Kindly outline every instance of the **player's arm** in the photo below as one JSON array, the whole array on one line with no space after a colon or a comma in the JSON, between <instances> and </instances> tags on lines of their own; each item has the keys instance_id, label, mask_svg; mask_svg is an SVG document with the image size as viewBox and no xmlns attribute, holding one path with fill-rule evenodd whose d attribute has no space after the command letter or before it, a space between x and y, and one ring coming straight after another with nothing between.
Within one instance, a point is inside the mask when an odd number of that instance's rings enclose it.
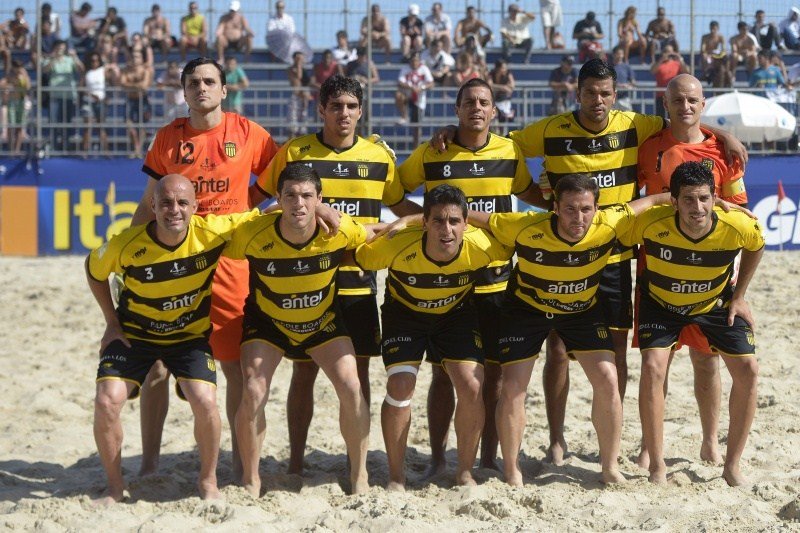
<instances>
[{"instance_id":1,"label":"player's arm","mask_svg":"<svg viewBox=\"0 0 800 533\"><path fill-rule=\"evenodd\" d=\"M478 228L486 230L491 230L489 223L489 220L491 216L491 213L479 211L469 211L468 214L467 222L471 225Z\"/></svg>"},{"instance_id":2,"label":"player's arm","mask_svg":"<svg viewBox=\"0 0 800 533\"><path fill-rule=\"evenodd\" d=\"M123 331L118 318L112 297L108 280L98 280L93 277L89 269L90 258L87 257L85 268L88 285L103 314L106 324L106 328L101 339L100 348L100 353L112 342L116 340L123 342L126 346L130 347L130 343L126 337Z\"/></svg>"},{"instance_id":3,"label":"player's arm","mask_svg":"<svg viewBox=\"0 0 800 533\"><path fill-rule=\"evenodd\" d=\"M707 129L717 137L724 144L726 161L729 165L733 165L736 159L740 160L742 168L748 163L748 153L745 147L737 137L726 131L701 123L701 127Z\"/></svg>"},{"instance_id":4,"label":"player's arm","mask_svg":"<svg viewBox=\"0 0 800 533\"><path fill-rule=\"evenodd\" d=\"M627 203L627 204L636 216L637 215L656 205L666 204L670 203L670 192L664 192L637 199Z\"/></svg>"},{"instance_id":5,"label":"player's arm","mask_svg":"<svg viewBox=\"0 0 800 533\"><path fill-rule=\"evenodd\" d=\"M259 205L271 197L263 192L255 183L248 188L248 199L249 205L255 207Z\"/></svg>"},{"instance_id":6,"label":"player's arm","mask_svg":"<svg viewBox=\"0 0 800 533\"><path fill-rule=\"evenodd\" d=\"M390 210L399 218L394 221L385 225L382 229L376 232L375 237L376 238L385 234L387 238L391 238L398 232L410 226L420 226L423 222L422 207L405 197L401 202L393 206L390 206Z\"/></svg>"},{"instance_id":7,"label":"player's arm","mask_svg":"<svg viewBox=\"0 0 800 533\"><path fill-rule=\"evenodd\" d=\"M530 205L538 207L546 210L550 210L552 206L552 202L545 199L539 185L535 182L531 182L530 186L524 191L516 195L518 199Z\"/></svg>"},{"instance_id":8,"label":"player's arm","mask_svg":"<svg viewBox=\"0 0 800 533\"><path fill-rule=\"evenodd\" d=\"M752 251L744 249L742 251L738 277L735 290L729 308L728 325L732 326L734 321L734 317L738 315L742 318L755 330L755 320L748 303L745 301L744 296L764 252L764 247L756 251Z\"/></svg>"},{"instance_id":9,"label":"player's arm","mask_svg":"<svg viewBox=\"0 0 800 533\"><path fill-rule=\"evenodd\" d=\"M131 226L144 224L155 219L154 213L152 209L152 200L157 180L154 178L150 177L143 195L131 220Z\"/></svg>"}]
</instances>

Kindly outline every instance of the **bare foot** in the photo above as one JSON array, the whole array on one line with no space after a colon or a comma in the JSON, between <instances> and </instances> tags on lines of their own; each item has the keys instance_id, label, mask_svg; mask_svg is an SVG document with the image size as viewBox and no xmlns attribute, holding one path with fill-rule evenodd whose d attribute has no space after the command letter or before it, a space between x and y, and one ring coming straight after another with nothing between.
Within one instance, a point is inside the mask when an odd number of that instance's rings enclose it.
<instances>
[{"instance_id":1,"label":"bare foot","mask_svg":"<svg viewBox=\"0 0 800 533\"><path fill-rule=\"evenodd\" d=\"M387 485L386 490L390 492L405 492L405 488L404 483L400 482L390 481Z\"/></svg>"},{"instance_id":2,"label":"bare foot","mask_svg":"<svg viewBox=\"0 0 800 533\"><path fill-rule=\"evenodd\" d=\"M564 458L567 453L567 447L566 443L563 439L556 442L551 443L546 455L546 460L550 462L556 466L562 466L564 463Z\"/></svg>"},{"instance_id":3,"label":"bare foot","mask_svg":"<svg viewBox=\"0 0 800 533\"><path fill-rule=\"evenodd\" d=\"M91 500L91 506L95 508L103 508L112 506L117 503L121 502L129 497L126 490L122 489L116 490L108 489L105 495L95 499Z\"/></svg>"},{"instance_id":4,"label":"bare foot","mask_svg":"<svg viewBox=\"0 0 800 533\"><path fill-rule=\"evenodd\" d=\"M625 477L615 468L611 468L613 469L604 470L601 475L601 479L602 483L607 484L611 484L622 483L626 481Z\"/></svg>"},{"instance_id":5,"label":"bare foot","mask_svg":"<svg viewBox=\"0 0 800 533\"><path fill-rule=\"evenodd\" d=\"M456 484L460 486L478 486L472 475L471 470L466 470L461 472L456 475Z\"/></svg>"},{"instance_id":6,"label":"bare foot","mask_svg":"<svg viewBox=\"0 0 800 533\"><path fill-rule=\"evenodd\" d=\"M261 485L260 480L249 483L243 481L242 486L249 494L255 498L259 498L260 494Z\"/></svg>"},{"instance_id":7,"label":"bare foot","mask_svg":"<svg viewBox=\"0 0 800 533\"><path fill-rule=\"evenodd\" d=\"M638 467L644 470L649 470L650 461L649 452L644 448L642 448L635 462Z\"/></svg>"},{"instance_id":8,"label":"bare foot","mask_svg":"<svg viewBox=\"0 0 800 533\"><path fill-rule=\"evenodd\" d=\"M428 468L422 478L424 480L428 480L434 477L438 476L442 474L446 471L446 461L432 460Z\"/></svg>"},{"instance_id":9,"label":"bare foot","mask_svg":"<svg viewBox=\"0 0 800 533\"><path fill-rule=\"evenodd\" d=\"M489 458L484 458L482 457L479 463L480 468L492 469L493 470L500 471L500 468L496 461L496 458L493 457Z\"/></svg>"},{"instance_id":10,"label":"bare foot","mask_svg":"<svg viewBox=\"0 0 800 533\"><path fill-rule=\"evenodd\" d=\"M202 500L220 500L224 499L217 486L216 482L202 482L198 484L198 489Z\"/></svg>"},{"instance_id":11,"label":"bare foot","mask_svg":"<svg viewBox=\"0 0 800 533\"><path fill-rule=\"evenodd\" d=\"M154 460L150 460L143 458L140 468L139 473L139 477L145 477L157 474L158 470L158 457Z\"/></svg>"},{"instance_id":12,"label":"bare foot","mask_svg":"<svg viewBox=\"0 0 800 533\"><path fill-rule=\"evenodd\" d=\"M351 494L356 495L365 493L369 491L369 484L365 475L361 478L351 479Z\"/></svg>"},{"instance_id":13,"label":"bare foot","mask_svg":"<svg viewBox=\"0 0 800 533\"><path fill-rule=\"evenodd\" d=\"M700 457L703 461L717 465L722 464L722 456L719 451L718 446L716 442L712 442L708 443L704 442L701 446Z\"/></svg>"},{"instance_id":14,"label":"bare foot","mask_svg":"<svg viewBox=\"0 0 800 533\"><path fill-rule=\"evenodd\" d=\"M722 476L728 484L728 485L732 487L744 485L748 483L748 480L741 472L738 465L725 465Z\"/></svg>"},{"instance_id":15,"label":"bare foot","mask_svg":"<svg viewBox=\"0 0 800 533\"><path fill-rule=\"evenodd\" d=\"M506 483L513 487L523 487L523 479L522 474L520 470L515 468L513 471L508 471L505 473Z\"/></svg>"},{"instance_id":16,"label":"bare foot","mask_svg":"<svg viewBox=\"0 0 800 533\"><path fill-rule=\"evenodd\" d=\"M648 480L652 483L656 484L663 485L667 483L667 469L665 463L662 461L651 465L649 469L650 473Z\"/></svg>"}]
</instances>

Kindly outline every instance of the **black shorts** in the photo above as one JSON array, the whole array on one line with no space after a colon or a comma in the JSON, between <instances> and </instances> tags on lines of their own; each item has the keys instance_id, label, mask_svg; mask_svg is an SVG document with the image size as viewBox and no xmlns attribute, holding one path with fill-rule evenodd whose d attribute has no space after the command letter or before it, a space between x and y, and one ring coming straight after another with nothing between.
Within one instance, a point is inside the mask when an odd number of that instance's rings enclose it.
<instances>
[{"instance_id":1,"label":"black shorts","mask_svg":"<svg viewBox=\"0 0 800 533\"><path fill-rule=\"evenodd\" d=\"M127 100L126 109L127 120L133 123L148 122L151 116L151 107L147 96L142 96L141 98L129 99Z\"/></svg>"},{"instance_id":2,"label":"black shorts","mask_svg":"<svg viewBox=\"0 0 800 533\"><path fill-rule=\"evenodd\" d=\"M347 331L339 312L332 308L326 312L333 314L333 320L326 326L298 344L286 336L271 320L245 313L241 345L257 340L266 342L283 351L285 357L293 361L304 362L312 361L307 351L340 337L349 337Z\"/></svg>"},{"instance_id":3,"label":"black shorts","mask_svg":"<svg viewBox=\"0 0 800 533\"><path fill-rule=\"evenodd\" d=\"M470 302L464 303L444 315L431 315L412 311L398 302L386 302L381 306L382 326L383 332L382 351L383 361L386 368L405 364L416 365L422 362L424 353L427 352L427 362L442 365L445 361L454 362L472 362L483 364L483 352L476 310Z\"/></svg>"},{"instance_id":4,"label":"black shorts","mask_svg":"<svg viewBox=\"0 0 800 533\"><path fill-rule=\"evenodd\" d=\"M185 399L179 385L180 380L204 381L216 387L216 367L207 340L196 340L165 346L132 339L130 349L120 341L112 341L101 354L96 381L117 379L133 383L135 387L129 398L136 398L139 394L141 386L155 361L161 360L177 381L176 392L180 398Z\"/></svg>"},{"instance_id":5,"label":"black shorts","mask_svg":"<svg viewBox=\"0 0 800 533\"><path fill-rule=\"evenodd\" d=\"M615 263L609 263L602 271L597 294L598 302L606 323L611 330L627 330L633 328L633 309L631 297L632 291L631 259Z\"/></svg>"},{"instance_id":6,"label":"black shorts","mask_svg":"<svg viewBox=\"0 0 800 533\"><path fill-rule=\"evenodd\" d=\"M605 351L613 352L613 341L599 305L595 305L585 311L565 314L544 313L532 307L514 296L507 296L507 303L502 309L500 318L499 359L501 365L517 363L537 358L543 344L551 330L555 330L564 342L567 353L571 358L584 352Z\"/></svg>"},{"instance_id":7,"label":"black shorts","mask_svg":"<svg viewBox=\"0 0 800 533\"><path fill-rule=\"evenodd\" d=\"M696 323L707 339L712 352L733 356L746 356L755 355L755 338L753 330L747 322L739 316L735 316L733 326L728 326L728 308L720 306L707 313L696 315L683 315L668 311L647 295L642 294L639 303L639 320L637 333L640 350L674 347L684 326Z\"/></svg>"},{"instance_id":8,"label":"black shorts","mask_svg":"<svg viewBox=\"0 0 800 533\"><path fill-rule=\"evenodd\" d=\"M481 335L485 360L490 363L499 364L499 350L498 343L500 323L500 315L505 297L505 291L498 291L498 292L479 294L474 294L472 298L477 312L480 333Z\"/></svg>"}]
</instances>

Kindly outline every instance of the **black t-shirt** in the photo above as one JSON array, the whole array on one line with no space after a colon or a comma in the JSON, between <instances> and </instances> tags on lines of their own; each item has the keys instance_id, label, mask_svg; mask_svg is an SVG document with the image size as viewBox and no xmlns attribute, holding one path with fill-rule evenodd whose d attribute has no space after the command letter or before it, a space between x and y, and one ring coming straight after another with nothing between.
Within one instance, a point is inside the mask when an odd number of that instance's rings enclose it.
<instances>
[{"instance_id":1,"label":"black t-shirt","mask_svg":"<svg viewBox=\"0 0 800 533\"><path fill-rule=\"evenodd\" d=\"M415 18L415 22L411 26L410 24L408 15L400 20L400 24L401 28L405 28L408 35L413 36L419 35L423 35L423 27L424 29L423 21L418 17Z\"/></svg>"},{"instance_id":2,"label":"black t-shirt","mask_svg":"<svg viewBox=\"0 0 800 533\"><path fill-rule=\"evenodd\" d=\"M600 23L596 19L592 21L586 20L588 19L584 19L577 22L573 30L573 34L578 34L584 31L584 30L594 28L595 34L602 34L602 29ZM577 37L578 44L586 40L593 40L589 37Z\"/></svg>"}]
</instances>

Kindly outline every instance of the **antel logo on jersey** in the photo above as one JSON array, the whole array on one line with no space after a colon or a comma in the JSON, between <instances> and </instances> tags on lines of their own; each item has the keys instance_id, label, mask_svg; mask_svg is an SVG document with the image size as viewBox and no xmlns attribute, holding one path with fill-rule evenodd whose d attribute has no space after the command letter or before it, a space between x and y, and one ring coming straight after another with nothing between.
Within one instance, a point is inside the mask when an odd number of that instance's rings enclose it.
<instances>
[{"instance_id":1,"label":"antel logo on jersey","mask_svg":"<svg viewBox=\"0 0 800 533\"><path fill-rule=\"evenodd\" d=\"M303 294L302 296L292 295L291 297L283 298L281 301L281 307L284 309L305 309L318 306L323 301L323 291L321 290L315 294Z\"/></svg>"},{"instance_id":2,"label":"antel logo on jersey","mask_svg":"<svg viewBox=\"0 0 800 533\"><path fill-rule=\"evenodd\" d=\"M613 171L609 174L604 174L601 172L594 176L591 176L591 179L595 181L598 185L598 187L603 188L613 187L616 186L616 178L615 171Z\"/></svg>"},{"instance_id":3,"label":"antel logo on jersey","mask_svg":"<svg viewBox=\"0 0 800 533\"><path fill-rule=\"evenodd\" d=\"M343 167L341 163L338 163L336 168L333 169L333 174L339 177L344 177L349 176L349 168L345 167Z\"/></svg>"},{"instance_id":4,"label":"antel logo on jersey","mask_svg":"<svg viewBox=\"0 0 800 533\"><path fill-rule=\"evenodd\" d=\"M207 177L199 176L193 182L194 189L197 194L204 193L208 193L229 192L230 181L228 177L219 179L212 177Z\"/></svg>"},{"instance_id":5,"label":"antel logo on jersey","mask_svg":"<svg viewBox=\"0 0 800 533\"><path fill-rule=\"evenodd\" d=\"M417 302L417 306L422 308L429 309L434 309L446 306L456 301L458 295L452 295L450 296L439 300L419 301Z\"/></svg>"},{"instance_id":6,"label":"antel logo on jersey","mask_svg":"<svg viewBox=\"0 0 800 533\"><path fill-rule=\"evenodd\" d=\"M567 283L557 283L548 285L547 292L553 294L577 294L588 289L588 279L584 279L586 280Z\"/></svg>"},{"instance_id":7,"label":"antel logo on jersey","mask_svg":"<svg viewBox=\"0 0 800 533\"><path fill-rule=\"evenodd\" d=\"M346 214L350 216L360 216L360 200L353 201L341 200L337 202L333 199L330 199L328 203L333 208L342 213Z\"/></svg>"},{"instance_id":8,"label":"antel logo on jersey","mask_svg":"<svg viewBox=\"0 0 800 533\"><path fill-rule=\"evenodd\" d=\"M674 293L692 294L696 293L709 292L712 288L712 282L688 282L682 281L678 283L671 283L670 291Z\"/></svg>"},{"instance_id":9,"label":"antel logo on jersey","mask_svg":"<svg viewBox=\"0 0 800 533\"><path fill-rule=\"evenodd\" d=\"M199 292L194 294L188 294L181 297L174 297L169 300L162 303L162 311L171 311L192 306L197 299Z\"/></svg>"},{"instance_id":10,"label":"antel logo on jersey","mask_svg":"<svg viewBox=\"0 0 800 533\"><path fill-rule=\"evenodd\" d=\"M496 204L494 199L485 199L481 198L477 199L467 198L468 209L475 211L480 211L490 213L494 213Z\"/></svg>"}]
</instances>

